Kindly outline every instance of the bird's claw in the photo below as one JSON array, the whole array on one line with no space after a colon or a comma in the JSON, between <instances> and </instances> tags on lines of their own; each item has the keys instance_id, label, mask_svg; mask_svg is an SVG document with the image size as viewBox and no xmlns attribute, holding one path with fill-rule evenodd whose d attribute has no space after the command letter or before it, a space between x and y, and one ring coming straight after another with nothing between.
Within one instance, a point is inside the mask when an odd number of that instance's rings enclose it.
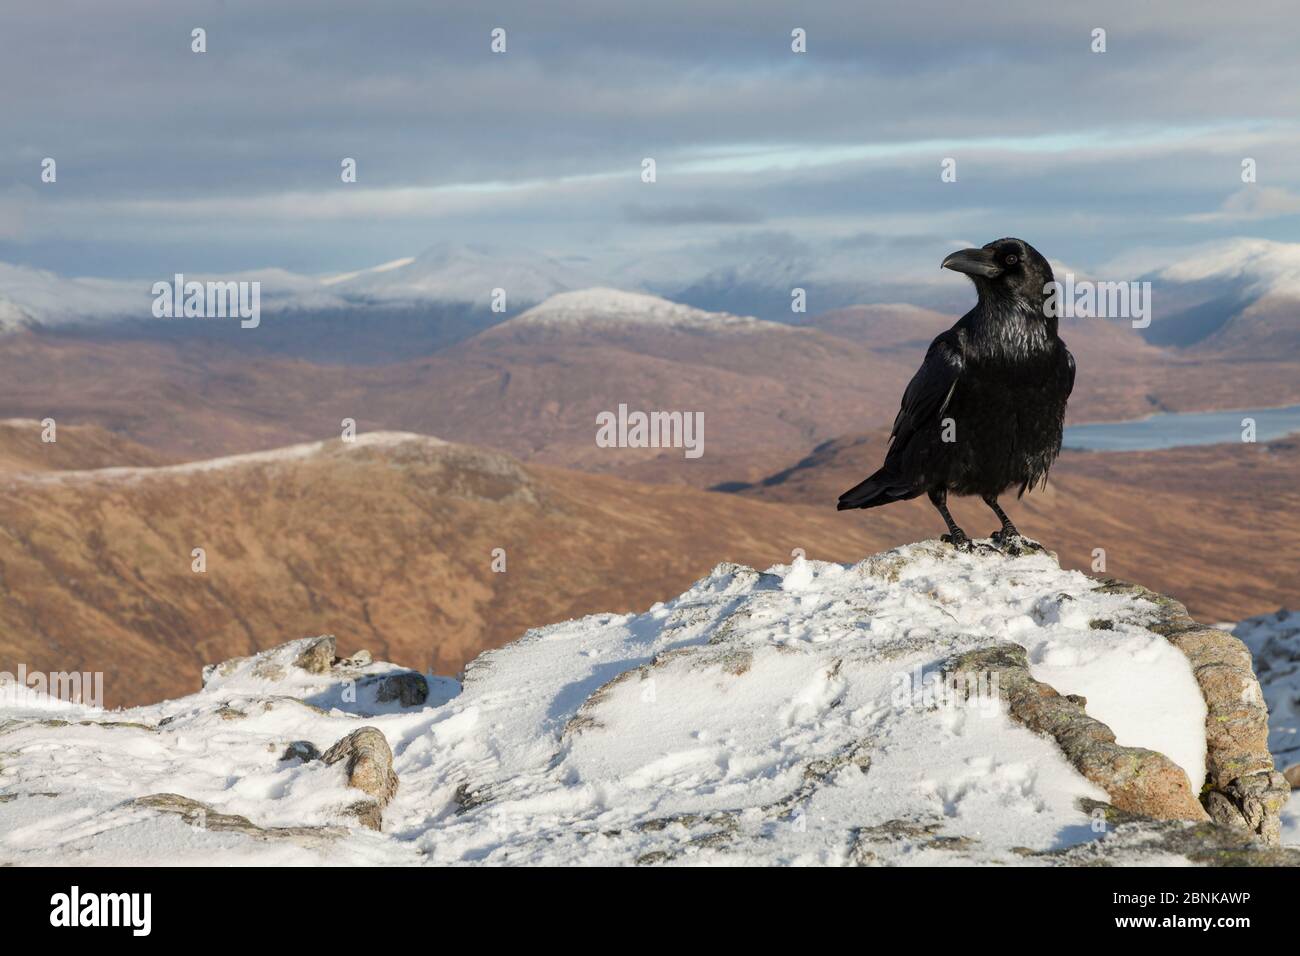
<instances>
[{"instance_id":1,"label":"bird's claw","mask_svg":"<svg viewBox=\"0 0 1300 956\"><path fill-rule=\"evenodd\" d=\"M956 550L970 553L975 550L975 543L967 536L963 533L959 532L956 534L946 534L941 536L940 541L951 544Z\"/></svg>"},{"instance_id":2,"label":"bird's claw","mask_svg":"<svg viewBox=\"0 0 1300 956\"><path fill-rule=\"evenodd\" d=\"M1014 557L1029 553L1043 552L1045 550L1042 545L1031 539L1026 538L1013 528L1008 531L1001 530L993 532L989 537L998 550L1010 556Z\"/></svg>"}]
</instances>

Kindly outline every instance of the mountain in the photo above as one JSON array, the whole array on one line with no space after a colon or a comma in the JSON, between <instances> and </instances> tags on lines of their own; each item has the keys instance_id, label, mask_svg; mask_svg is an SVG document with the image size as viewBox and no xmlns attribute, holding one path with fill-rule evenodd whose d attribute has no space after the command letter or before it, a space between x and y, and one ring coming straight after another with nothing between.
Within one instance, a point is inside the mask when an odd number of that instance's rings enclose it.
<instances>
[{"instance_id":1,"label":"mountain","mask_svg":"<svg viewBox=\"0 0 1300 956\"><path fill-rule=\"evenodd\" d=\"M585 260L550 255L534 249L513 249L447 242L429 248L417 256L393 261L377 267L325 278L322 282L332 291L356 301L388 303L456 303L490 310L494 288L505 290L507 310L512 313L562 292L596 284L595 277Z\"/></svg>"},{"instance_id":2,"label":"mountain","mask_svg":"<svg viewBox=\"0 0 1300 956\"><path fill-rule=\"evenodd\" d=\"M1300 296L1292 297L1273 294L1259 298L1232 315L1230 319L1198 345L1199 349L1249 361L1261 358L1300 354Z\"/></svg>"},{"instance_id":3,"label":"mountain","mask_svg":"<svg viewBox=\"0 0 1300 956\"><path fill-rule=\"evenodd\" d=\"M962 555L936 542L924 542L845 565L803 560L766 570L724 563L678 595L637 614L603 613L538 629L469 663L459 681L404 670L357 653L343 658L332 639L307 638L204 668L201 692L121 712L72 704L13 688L0 702L6 774L0 795L0 864L167 864L806 865L1297 865L1297 808L1266 747L1268 719L1243 645L1228 633L1191 621L1177 603L1139 587L1061 570L1051 556ZM646 564L627 551L614 574L639 580Z\"/></svg>"},{"instance_id":4,"label":"mountain","mask_svg":"<svg viewBox=\"0 0 1300 956\"><path fill-rule=\"evenodd\" d=\"M52 442L42 439L46 431L41 422L23 419L0 420L0 479L7 472L71 471L119 466L156 466L166 464L167 458L152 450L95 425L55 425Z\"/></svg>"},{"instance_id":5,"label":"mountain","mask_svg":"<svg viewBox=\"0 0 1300 956\"><path fill-rule=\"evenodd\" d=\"M1141 578L1188 605L1194 614L1213 620L1237 620L1260 609L1292 603L1300 585L1300 495L1293 477L1300 465L1300 443L1290 439L1256 445L1186 447L1158 451L1113 453L1065 452L1053 468L1048 486L1005 505L1020 531L1058 552L1065 567L1091 569L1099 548L1105 551L1105 572L1125 578ZM840 493L878 468L887 447L888 431L882 430L829 441L756 483L726 485L727 489L762 500L830 507ZM923 498L841 516L858 531L869 535L876 548L914 541L920 528L942 530L941 518L927 500ZM978 499L956 498L948 502L958 524L973 534L983 534L997 526L992 513Z\"/></svg>"},{"instance_id":6,"label":"mountain","mask_svg":"<svg viewBox=\"0 0 1300 956\"><path fill-rule=\"evenodd\" d=\"M33 327L35 321L27 311L17 304L4 298L0 298L0 336Z\"/></svg>"},{"instance_id":7,"label":"mountain","mask_svg":"<svg viewBox=\"0 0 1300 956\"><path fill-rule=\"evenodd\" d=\"M1123 420L1163 411L1182 411L1288 405L1300 400L1300 341L1289 341L1290 330L1298 327L1286 302L1266 298L1253 308L1270 311L1249 317L1255 331L1247 336L1238 324L1208 339L1193 351L1159 345L1126 323L1093 318L1062 318L1060 333L1077 360L1079 372L1069 406L1070 422ZM810 317L807 326L869 347L879 355L916 368L933 337L951 326L956 317L904 304L853 306Z\"/></svg>"},{"instance_id":8,"label":"mountain","mask_svg":"<svg viewBox=\"0 0 1300 956\"><path fill-rule=\"evenodd\" d=\"M35 327L95 339L216 343L232 351L339 365L381 365L439 352L553 298L582 293L570 305L584 315L614 306L602 286L613 282L629 290L655 289L669 300L705 313L743 316L818 329L900 356L925 344L921 328L945 328L938 316L960 314L970 303L967 285L894 272L934 244L894 251L875 266L886 273L859 276L864 248L851 241L816 250L771 238L728 250L732 265L708 266L708 258L659 250L643 258L620 260L615 252L602 253L600 263L588 256L447 241L408 257L328 276L304 275L275 267L218 276L193 274L186 279L253 281L261 283L262 324L254 335L233 322L153 319L151 285L172 275L121 279L63 277L42 269L0 263L0 335ZM1102 269L1152 286L1152 322L1136 332L1123 321L1075 320L1062 330L1074 349L1105 357L1108 374L1088 396L1087 414L1094 417L1126 416L1187 405L1175 381L1185 370L1225 361L1233 392L1249 379L1263 383L1270 404L1286 389L1280 380L1296 377L1294 354L1300 343L1300 244L1239 238L1186 250L1173 250ZM792 313L790 309L792 288L804 289L812 316ZM1142 395L1152 365L1158 381ZM1142 351L1141 340L1166 354Z\"/></svg>"},{"instance_id":9,"label":"mountain","mask_svg":"<svg viewBox=\"0 0 1300 956\"><path fill-rule=\"evenodd\" d=\"M1140 341L1163 348L1193 350L1198 356L1223 354L1235 359L1272 360L1296 354L1300 335L1300 244L1241 237L1146 257L1138 255L1100 268L1097 274L1079 272L1059 262L1055 264L1058 279L1072 272L1077 280L1150 282L1151 324L1134 331L1128 320L1065 319L1061 333L1076 350L1112 349L1120 345L1133 350L1129 364L1143 358ZM969 289L948 285L940 288L919 282L895 288L879 283L858 288L845 306L823 307L807 320L810 325L882 348L885 342L922 344L922 329L944 330L943 315L955 316L970 306ZM725 308L722 279L709 300ZM900 304L874 304L890 293L907 297ZM780 289L773 289L764 300L769 308L781 302ZM675 297L694 302L699 289L690 289ZM823 293L809 300L829 304L837 297ZM1144 258L1152 258L1157 265L1141 265ZM1125 358L1121 352L1110 351L1115 358ZM784 285L807 285L799 280Z\"/></svg>"},{"instance_id":10,"label":"mountain","mask_svg":"<svg viewBox=\"0 0 1300 956\"><path fill-rule=\"evenodd\" d=\"M188 274L185 281L231 280L259 283L262 317L255 334L234 321L159 319L152 316L153 282L174 282L172 274L136 279L69 279L47 271L0 263L0 334L27 328L57 329L64 336L99 341L154 341L213 344L234 352L299 358L328 364L375 365L431 353L469 337L561 291L594 283L581 262L541 253L442 243L417 256L323 278L272 267L219 276ZM493 294L498 287L506 292L504 303L494 303Z\"/></svg>"},{"instance_id":11,"label":"mountain","mask_svg":"<svg viewBox=\"0 0 1300 956\"><path fill-rule=\"evenodd\" d=\"M808 318L806 325L836 336L871 346L879 351L892 352L908 352L919 360L934 338L952 326L958 317L953 315L903 303L854 305L816 314Z\"/></svg>"},{"instance_id":12,"label":"mountain","mask_svg":"<svg viewBox=\"0 0 1300 956\"><path fill-rule=\"evenodd\" d=\"M1295 354L1300 345L1300 244L1249 238L1239 238L1198 247L1142 278L1153 282L1153 294L1161 304L1159 317L1142 333L1149 341L1257 360Z\"/></svg>"},{"instance_id":13,"label":"mountain","mask_svg":"<svg viewBox=\"0 0 1300 956\"><path fill-rule=\"evenodd\" d=\"M854 428L864 415L883 415L895 402L911 370L818 331L695 310L656 297L600 291L562 295L492 329L430 355L377 366L325 366L279 355L253 354L219 341L90 338L43 330L0 339L0 401L12 414L100 424L177 458L231 454L339 434L343 418L354 418L363 430L382 428L444 435L449 439L497 448L524 459L704 487L726 480L762 477L774 452L791 457L810 444ZM681 448L598 447L597 414L618 411L620 404L639 412L703 413L703 456L688 460ZM255 337L274 325L265 320L262 328L234 333Z\"/></svg>"},{"instance_id":14,"label":"mountain","mask_svg":"<svg viewBox=\"0 0 1300 956\"><path fill-rule=\"evenodd\" d=\"M101 425L176 460L239 453L336 435L349 417L364 430L406 430L499 449L517 457L644 480L708 487L726 482L756 482L788 465L817 444L892 421L903 389L921 360L924 336L947 321L941 314L895 307L843 311L800 327L700 310L645 294L596 289L563 293L483 331L472 314L408 313L410 335L390 340L393 323L373 329L344 312L328 323L273 314L254 330L227 323L225 336L199 331L168 336L140 327L136 336L102 329L102 335L40 328L0 337L0 405L11 415ZM1300 401L1300 378L1294 358L1249 359L1158 348L1139 340L1130 329L1097 320L1078 320L1063 331L1080 364L1070 421L1129 419L1154 412L1291 404ZM622 404L629 412L703 414L703 455L688 460L680 448L601 447L596 441L598 415L617 413ZM316 362L280 353L307 350ZM218 329L221 322L199 323L195 330ZM875 321L890 309L897 321ZM265 342L259 350L236 343Z\"/></svg>"},{"instance_id":15,"label":"mountain","mask_svg":"<svg viewBox=\"0 0 1300 956\"><path fill-rule=\"evenodd\" d=\"M415 256L331 276L311 276L272 266L226 274L186 273L186 280L260 281L264 309L275 312L322 312L370 306L393 307L455 305L490 311L494 288L506 290L508 315L560 292L597 284L581 258L552 256L530 249L511 249L442 242ZM152 286L155 281L173 281L171 274L123 279L68 277L28 266L0 263L0 316L24 317L27 321L53 326L75 323L104 324L124 320L151 319Z\"/></svg>"},{"instance_id":16,"label":"mountain","mask_svg":"<svg viewBox=\"0 0 1300 956\"><path fill-rule=\"evenodd\" d=\"M771 331L777 325L749 317L705 311L652 295L600 287L556 294L512 320L512 329L540 327L588 332L599 331L603 333L646 327L656 330L671 329L702 331Z\"/></svg>"},{"instance_id":17,"label":"mountain","mask_svg":"<svg viewBox=\"0 0 1300 956\"><path fill-rule=\"evenodd\" d=\"M796 451L853 427L864 413L893 405L909 373L863 346L843 342L817 330L699 310L653 296L599 289L562 294L439 355L425 367L442 397L436 431L453 438L487 443L533 460L651 480L706 486L731 478L758 476L774 450ZM621 404L634 411L700 413L704 423L704 455L688 460L680 449L601 448L595 441L598 414L616 412Z\"/></svg>"},{"instance_id":18,"label":"mountain","mask_svg":"<svg viewBox=\"0 0 1300 956\"><path fill-rule=\"evenodd\" d=\"M334 633L349 650L362 644L406 666L455 669L482 649L510 640L528 627L602 609L633 610L680 589L724 557L767 563L799 547L819 557L847 559L863 552L869 537L842 523L830 509L779 505L679 487L648 485L519 462L503 454L417 435L381 432L224 458L153 467L121 465L137 453L129 446L102 450L100 431L60 427L58 446L27 448L39 425L20 427L27 461L46 454L84 461L115 460L118 467L58 471L47 465L0 471L0 661L23 662L34 671L104 671L109 703L135 703L190 691L200 664L252 652L308 631ZM635 554L636 575L618 573ZM195 548L203 549L204 569L195 571ZM503 553L505 572L492 565Z\"/></svg>"}]
</instances>

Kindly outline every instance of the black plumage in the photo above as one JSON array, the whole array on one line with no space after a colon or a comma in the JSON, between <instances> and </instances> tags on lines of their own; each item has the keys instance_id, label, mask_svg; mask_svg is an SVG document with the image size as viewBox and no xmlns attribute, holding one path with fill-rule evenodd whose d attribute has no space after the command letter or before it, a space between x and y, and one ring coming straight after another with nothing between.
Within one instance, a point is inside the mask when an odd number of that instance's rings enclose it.
<instances>
[{"instance_id":1,"label":"black plumage","mask_svg":"<svg viewBox=\"0 0 1300 956\"><path fill-rule=\"evenodd\" d=\"M921 366L905 390L883 467L839 498L838 510L869 508L928 494L949 528L944 540L968 550L971 540L954 522L946 506L947 494L980 495L1001 520L1001 529L992 536L1000 545L1023 541L998 503L998 496L1017 486L1020 494L1043 482L1059 452L1066 404L1075 379L1075 361L1058 334L1058 322L1047 302L1054 278L1049 263L1028 242L1006 237L978 249L963 250L947 257L941 266L968 275L977 287L978 301L974 308L932 342Z\"/></svg>"}]
</instances>

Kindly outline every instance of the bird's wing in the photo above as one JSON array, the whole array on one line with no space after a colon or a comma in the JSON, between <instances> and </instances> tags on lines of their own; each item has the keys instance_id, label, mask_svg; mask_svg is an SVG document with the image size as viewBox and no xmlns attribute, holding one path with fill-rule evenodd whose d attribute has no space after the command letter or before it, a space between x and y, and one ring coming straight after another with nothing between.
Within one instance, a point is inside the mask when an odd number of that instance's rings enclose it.
<instances>
[{"instance_id":1,"label":"bird's wing","mask_svg":"<svg viewBox=\"0 0 1300 956\"><path fill-rule=\"evenodd\" d=\"M1062 344L1062 348L1064 353L1067 366L1065 386L1065 397L1068 398L1072 391L1075 382L1076 374L1076 362L1071 352Z\"/></svg>"},{"instance_id":2,"label":"bird's wing","mask_svg":"<svg viewBox=\"0 0 1300 956\"><path fill-rule=\"evenodd\" d=\"M897 447L903 446L917 429L939 418L947 408L964 367L961 336L957 330L949 330L936 338L932 343L920 368L912 378L904 393L900 410L895 420L891 436Z\"/></svg>"}]
</instances>

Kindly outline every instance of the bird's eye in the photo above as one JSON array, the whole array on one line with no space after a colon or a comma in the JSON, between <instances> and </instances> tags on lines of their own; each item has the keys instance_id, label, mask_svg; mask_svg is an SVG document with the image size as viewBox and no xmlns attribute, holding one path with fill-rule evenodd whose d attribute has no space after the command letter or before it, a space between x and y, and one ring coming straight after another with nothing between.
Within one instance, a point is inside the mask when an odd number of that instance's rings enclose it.
<instances>
[{"instance_id":1,"label":"bird's eye","mask_svg":"<svg viewBox=\"0 0 1300 956\"><path fill-rule=\"evenodd\" d=\"M1007 265L1012 265L1016 264L1018 260L1018 256L1014 254L1010 254L1005 257L1005 260L1004 260Z\"/></svg>"}]
</instances>

